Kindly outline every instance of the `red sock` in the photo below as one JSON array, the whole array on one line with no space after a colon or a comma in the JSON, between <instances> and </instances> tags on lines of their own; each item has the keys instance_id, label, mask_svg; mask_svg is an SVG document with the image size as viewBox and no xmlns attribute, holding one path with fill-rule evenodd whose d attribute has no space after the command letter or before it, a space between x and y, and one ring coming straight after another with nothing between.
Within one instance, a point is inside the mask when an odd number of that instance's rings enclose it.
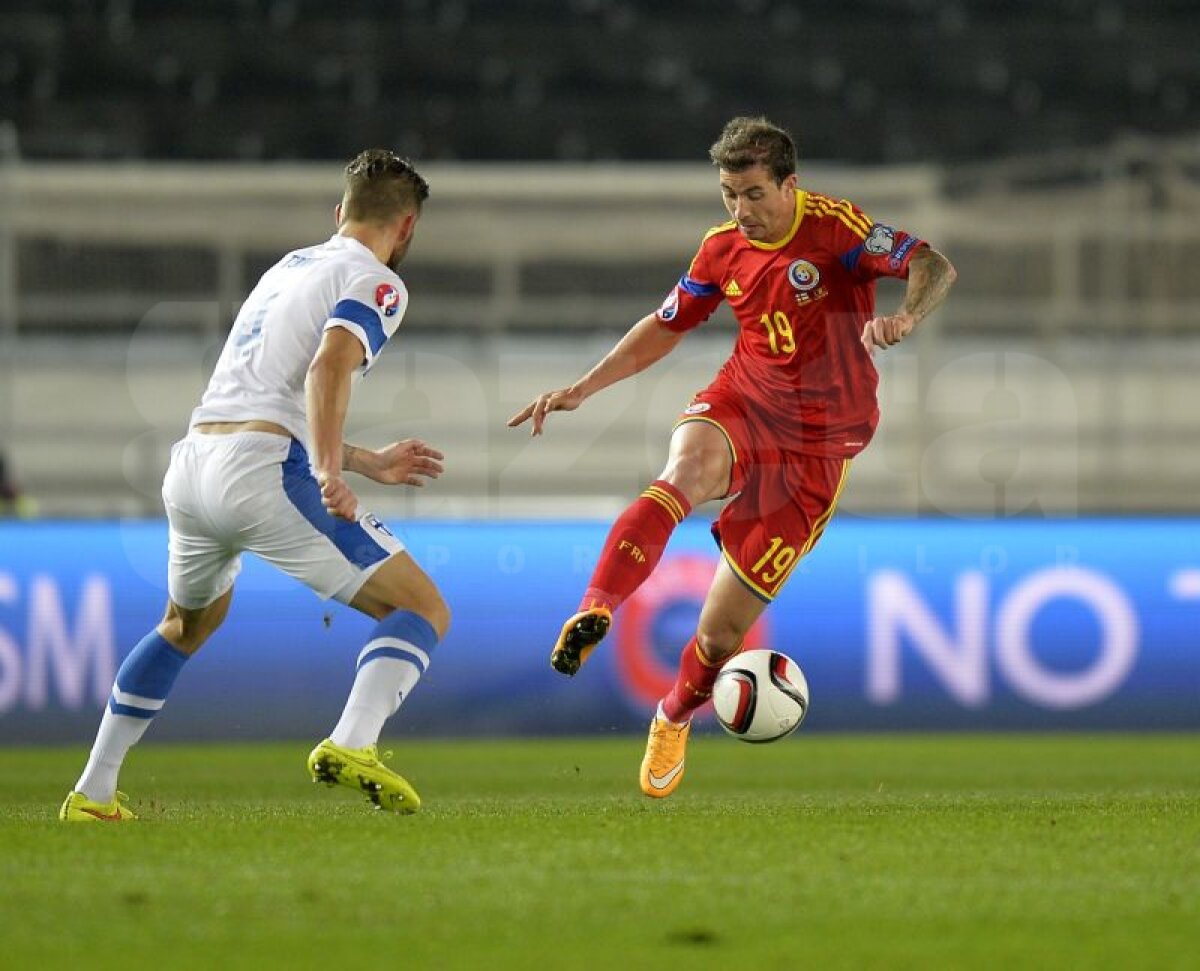
<instances>
[{"instance_id":1,"label":"red sock","mask_svg":"<svg viewBox=\"0 0 1200 971\"><path fill-rule=\"evenodd\" d=\"M663 712L670 721L680 723L688 720L694 710L700 707L711 697L713 685L723 664L710 665L700 652L697 641L693 636L681 653L679 672L675 685L662 701Z\"/></svg>"},{"instance_id":2,"label":"red sock","mask_svg":"<svg viewBox=\"0 0 1200 971\"><path fill-rule=\"evenodd\" d=\"M664 480L655 480L615 521L604 544L601 555L579 609L585 610L598 605L614 610L646 580L658 562L674 529L691 510L690 504L678 489Z\"/></svg>"}]
</instances>

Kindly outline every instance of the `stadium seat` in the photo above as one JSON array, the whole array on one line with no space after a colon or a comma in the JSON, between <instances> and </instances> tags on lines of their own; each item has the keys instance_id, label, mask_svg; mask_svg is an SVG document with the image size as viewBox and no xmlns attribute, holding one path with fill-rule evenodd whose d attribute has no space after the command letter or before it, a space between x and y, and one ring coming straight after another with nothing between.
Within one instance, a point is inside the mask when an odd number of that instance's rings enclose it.
<instances>
[{"instance_id":1,"label":"stadium seat","mask_svg":"<svg viewBox=\"0 0 1200 971\"><path fill-rule=\"evenodd\" d=\"M413 2L385 7L359 1L326 8L293 0L214 0L137 5L22 0L8 4L0 47L0 117L15 120L25 155L45 158L134 157L185 159L342 157L360 144L359 126L325 122L348 108L369 114L370 134L393 141L400 132L429 159L692 159L731 112L762 111L796 127L808 156L856 162L957 161L1106 141L1127 128L1167 134L1194 129L1200 117L1200 61L1194 55L1200 8L1185 4L1032 4L1015 19L1004 4L970 2L948 5L872 2L822 10L819 24L788 3L556 3ZM55 133L63 118L92 116L120 98L122 120L87 126L78 141ZM796 56L774 53L746 61L734 52L761 50L764 30L794 46Z\"/></svg>"}]
</instances>

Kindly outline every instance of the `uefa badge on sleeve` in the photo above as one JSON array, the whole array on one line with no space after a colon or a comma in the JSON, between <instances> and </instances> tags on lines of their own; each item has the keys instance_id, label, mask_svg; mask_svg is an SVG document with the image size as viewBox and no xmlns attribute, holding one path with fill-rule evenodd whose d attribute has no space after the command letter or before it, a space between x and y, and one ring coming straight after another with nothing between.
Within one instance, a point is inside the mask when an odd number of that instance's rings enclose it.
<instances>
[{"instance_id":1,"label":"uefa badge on sleeve","mask_svg":"<svg viewBox=\"0 0 1200 971\"><path fill-rule=\"evenodd\" d=\"M381 313L386 317L394 316L398 311L400 303L400 296L398 291L394 286L384 283L377 287L375 293L375 302Z\"/></svg>"},{"instance_id":2,"label":"uefa badge on sleeve","mask_svg":"<svg viewBox=\"0 0 1200 971\"><path fill-rule=\"evenodd\" d=\"M895 245L895 230L890 227L877 223L872 226L870 233L863 243L863 249L868 253L874 255L886 255L892 252Z\"/></svg>"}]
</instances>

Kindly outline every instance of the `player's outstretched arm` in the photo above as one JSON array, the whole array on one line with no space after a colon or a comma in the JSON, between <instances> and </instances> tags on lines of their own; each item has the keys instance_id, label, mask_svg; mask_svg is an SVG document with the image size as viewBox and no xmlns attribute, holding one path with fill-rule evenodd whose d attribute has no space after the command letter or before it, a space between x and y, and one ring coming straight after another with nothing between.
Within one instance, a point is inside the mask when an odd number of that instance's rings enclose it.
<instances>
[{"instance_id":1,"label":"player's outstretched arm","mask_svg":"<svg viewBox=\"0 0 1200 971\"><path fill-rule=\"evenodd\" d=\"M507 422L508 427L517 427L532 418L531 435L542 435L546 417L553 411L573 411L589 397L602 389L640 372L664 357L682 340L683 334L671 331L662 324L656 314L650 314L634 325L602 361L577 382L569 387L542 393Z\"/></svg>"},{"instance_id":2,"label":"player's outstretched arm","mask_svg":"<svg viewBox=\"0 0 1200 971\"><path fill-rule=\"evenodd\" d=\"M915 326L942 303L958 274L946 256L925 245L912 255L909 264L905 300L899 312L893 315L873 318L865 324L861 339L863 344L871 354L877 348L887 348L905 338Z\"/></svg>"},{"instance_id":3,"label":"player's outstretched arm","mask_svg":"<svg viewBox=\"0 0 1200 971\"><path fill-rule=\"evenodd\" d=\"M443 471L444 454L416 438L398 441L378 450L372 450L349 444L343 446L343 468L384 484L394 485L399 484L422 488L426 481L438 478Z\"/></svg>"}]
</instances>

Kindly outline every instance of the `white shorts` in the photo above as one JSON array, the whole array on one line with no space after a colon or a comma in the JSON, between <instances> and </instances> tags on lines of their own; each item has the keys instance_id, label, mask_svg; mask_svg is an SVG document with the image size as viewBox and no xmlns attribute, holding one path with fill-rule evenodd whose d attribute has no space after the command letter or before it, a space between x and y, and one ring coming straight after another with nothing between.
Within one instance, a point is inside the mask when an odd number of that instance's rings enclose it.
<instances>
[{"instance_id":1,"label":"white shorts","mask_svg":"<svg viewBox=\"0 0 1200 971\"><path fill-rule=\"evenodd\" d=\"M322 505L319 485L312 473L306 451L297 440L261 431L211 435L194 432L174 445L162 492L170 527L168 587L171 600L185 609L197 609L212 603L230 589L241 568L240 553L250 551L310 587L324 599L334 598L348 604L375 570L404 546L375 516L360 509L357 523L334 518Z\"/></svg>"}]
</instances>

